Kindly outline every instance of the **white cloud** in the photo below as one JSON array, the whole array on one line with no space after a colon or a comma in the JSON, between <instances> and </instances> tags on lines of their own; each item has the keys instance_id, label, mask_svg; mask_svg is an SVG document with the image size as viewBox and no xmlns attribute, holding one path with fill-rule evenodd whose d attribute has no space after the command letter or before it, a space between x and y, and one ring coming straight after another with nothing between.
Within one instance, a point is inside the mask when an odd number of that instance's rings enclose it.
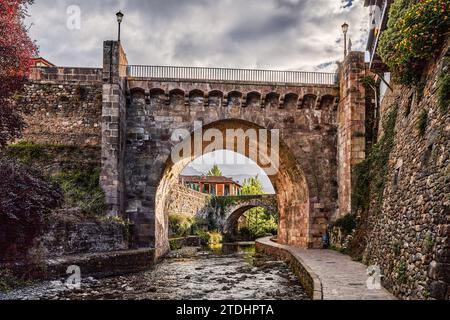
<instances>
[{"instance_id":1,"label":"white cloud","mask_svg":"<svg viewBox=\"0 0 450 320\"><path fill-rule=\"evenodd\" d=\"M102 40L116 39L117 27L115 12L121 9L125 14L122 32L122 40L131 64L238 67L245 68L270 68L284 70L331 70L335 67L331 63L341 58L342 50L340 25L346 20L351 26L350 35L355 49L364 50L366 12L361 0L347 1L343 3L339 0L165 0L105 0L99 1L77 0L39 0L30 8L31 36L37 41L42 56L59 65L100 66L102 62ZM81 9L81 30L69 30L66 26L66 8L71 5L78 5ZM352 4L344 9L343 4Z\"/></svg>"}]
</instances>

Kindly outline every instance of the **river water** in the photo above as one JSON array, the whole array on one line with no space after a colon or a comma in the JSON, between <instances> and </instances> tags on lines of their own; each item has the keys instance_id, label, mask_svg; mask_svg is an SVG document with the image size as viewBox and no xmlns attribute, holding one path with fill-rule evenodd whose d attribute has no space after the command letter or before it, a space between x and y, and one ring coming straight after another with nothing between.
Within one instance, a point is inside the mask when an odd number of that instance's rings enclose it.
<instances>
[{"instance_id":1,"label":"river water","mask_svg":"<svg viewBox=\"0 0 450 320\"><path fill-rule=\"evenodd\" d=\"M35 286L13 291L4 296L0 295L0 299L89 300L96 299L145 300L201 300L205 299L230 300L304 300L309 299L296 277L284 262L277 261L267 256L255 253L254 244L242 244L224 245L207 248L186 248L171 252L164 261L160 263L150 270L138 273L101 279L83 278L80 289L69 289L60 281L46 282Z\"/></svg>"}]
</instances>

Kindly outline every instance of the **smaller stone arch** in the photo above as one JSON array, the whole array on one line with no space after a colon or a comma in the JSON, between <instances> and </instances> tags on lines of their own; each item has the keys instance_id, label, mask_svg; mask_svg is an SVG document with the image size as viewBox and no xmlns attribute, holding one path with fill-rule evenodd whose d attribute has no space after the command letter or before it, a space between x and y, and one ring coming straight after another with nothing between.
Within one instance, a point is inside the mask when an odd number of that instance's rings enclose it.
<instances>
[{"instance_id":1,"label":"smaller stone arch","mask_svg":"<svg viewBox=\"0 0 450 320\"><path fill-rule=\"evenodd\" d=\"M247 94L246 102L246 106L249 107L259 107L261 104L261 94L258 92L254 91Z\"/></svg>"},{"instance_id":2,"label":"smaller stone arch","mask_svg":"<svg viewBox=\"0 0 450 320\"><path fill-rule=\"evenodd\" d=\"M241 107L242 103L242 93L238 91L231 91L227 96L227 106L230 108L237 107Z\"/></svg>"},{"instance_id":3,"label":"smaller stone arch","mask_svg":"<svg viewBox=\"0 0 450 320\"><path fill-rule=\"evenodd\" d=\"M169 92L169 102L171 107L175 109L180 109L184 108L185 104L185 93L183 90L179 89L174 89Z\"/></svg>"},{"instance_id":4,"label":"smaller stone arch","mask_svg":"<svg viewBox=\"0 0 450 320\"><path fill-rule=\"evenodd\" d=\"M260 207L264 208L273 213L277 212L277 204L276 195L257 195L255 196L247 196L229 197L232 204L225 208L224 213L222 219L219 223L222 227L223 232L227 234L232 232L236 229L239 218L246 212L251 209L255 208Z\"/></svg>"},{"instance_id":5,"label":"smaller stone arch","mask_svg":"<svg viewBox=\"0 0 450 320\"><path fill-rule=\"evenodd\" d=\"M316 104L317 100L317 96L313 94L306 94L303 98L302 108L305 109L315 109Z\"/></svg>"},{"instance_id":6,"label":"smaller stone arch","mask_svg":"<svg viewBox=\"0 0 450 320\"><path fill-rule=\"evenodd\" d=\"M209 92L208 97L208 106L211 107L221 107L224 95L225 94L221 91L217 90L212 90L214 91Z\"/></svg>"},{"instance_id":7,"label":"smaller stone arch","mask_svg":"<svg viewBox=\"0 0 450 320\"><path fill-rule=\"evenodd\" d=\"M297 109L298 107L299 99L299 95L294 93L289 93L285 95L284 102L284 107L287 109Z\"/></svg>"},{"instance_id":8,"label":"smaller stone arch","mask_svg":"<svg viewBox=\"0 0 450 320\"><path fill-rule=\"evenodd\" d=\"M268 93L266 96L264 107L267 108L279 108L280 104L280 96L279 94L275 92L270 92L272 93Z\"/></svg>"}]
</instances>

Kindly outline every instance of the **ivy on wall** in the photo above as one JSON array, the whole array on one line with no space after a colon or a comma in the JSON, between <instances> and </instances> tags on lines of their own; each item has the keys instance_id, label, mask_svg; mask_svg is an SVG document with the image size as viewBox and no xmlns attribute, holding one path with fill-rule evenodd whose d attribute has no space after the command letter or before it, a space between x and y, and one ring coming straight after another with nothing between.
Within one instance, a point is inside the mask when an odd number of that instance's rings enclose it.
<instances>
[{"instance_id":1,"label":"ivy on wall","mask_svg":"<svg viewBox=\"0 0 450 320\"><path fill-rule=\"evenodd\" d=\"M380 204L382 200L386 177L388 172L388 164L390 154L394 146L395 126L398 110L398 106L394 105L384 120L383 125L383 135L379 142L375 144L372 150L362 162L355 166L353 173L355 182L354 191L352 194L352 198L353 211L364 210L364 211L369 209L371 195L374 196L378 204Z\"/></svg>"},{"instance_id":2,"label":"ivy on wall","mask_svg":"<svg viewBox=\"0 0 450 320\"><path fill-rule=\"evenodd\" d=\"M378 53L393 73L394 80L403 85L414 85L419 84L421 76L426 65L433 57L440 48L443 38L450 28L450 6L447 0L421 0L417 1L407 0L395 0L390 10L388 24L388 28L381 36L378 49Z\"/></svg>"}]
</instances>

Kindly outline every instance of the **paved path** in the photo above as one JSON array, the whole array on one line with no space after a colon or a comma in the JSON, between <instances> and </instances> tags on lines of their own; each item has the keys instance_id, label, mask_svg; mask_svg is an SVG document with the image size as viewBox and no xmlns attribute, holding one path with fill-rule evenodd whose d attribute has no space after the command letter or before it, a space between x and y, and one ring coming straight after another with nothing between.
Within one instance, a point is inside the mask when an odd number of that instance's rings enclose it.
<instances>
[{"instance_id":1,"label":"paved path","mask_svg":"<svg viewBox=\"0 0 450 320\"><path fill-rule=\"evenodd\" d=\"M396 298L384 288L376 290L368 290L366 283L368 278L367 273L367 267L361 263L353 261L349 256L330 250L325 250L303 249L292 246L281 245L273 242L268 238L257 240L264 244L289 251L299 261L308 269L319 279L322 285L323 300L395 300Z\"/></svg>"}]
</instances>

